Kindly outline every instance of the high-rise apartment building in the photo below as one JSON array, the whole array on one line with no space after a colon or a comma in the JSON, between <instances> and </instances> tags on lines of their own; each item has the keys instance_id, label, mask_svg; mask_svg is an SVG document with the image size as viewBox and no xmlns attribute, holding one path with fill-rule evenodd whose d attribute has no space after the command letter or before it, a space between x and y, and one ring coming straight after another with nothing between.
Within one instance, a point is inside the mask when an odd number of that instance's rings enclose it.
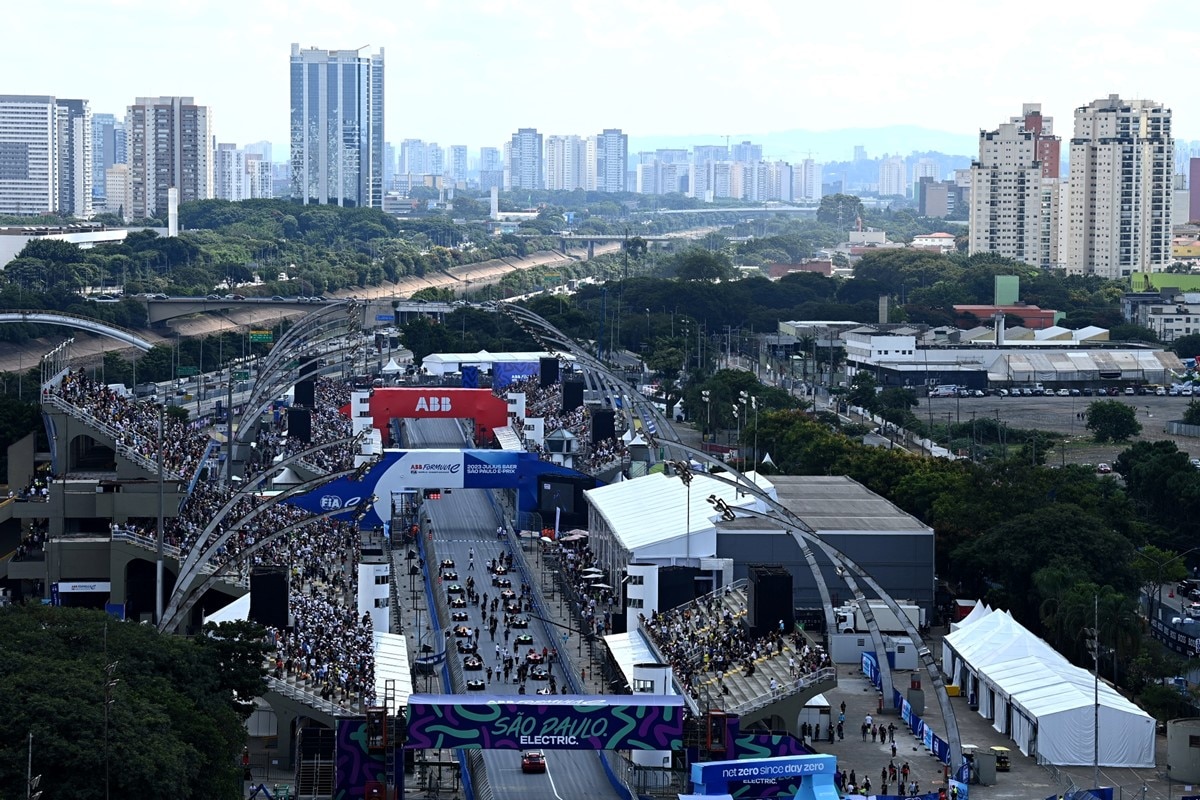
<instances>
[{"instance_id":1,"label":"high-rise apartment building","mask_svg":"<svg viewBox=\"0 0 1200 800\"><path fill-rule=\"evenodd\" d=\"M221 143L213 150L214 198L236 201L251 199L264 199L273 197L272 164L259 152L251 152L250 147L239 148L234 144Z\"/></svg>"},{"instance_id":2,"label":"high-rise apartment building","mask_svg":"<svg viewBox=\"0 0 1200 800\"><path fill-rule=\"evenodd\" d=\"M93 180L92 117L88 100L70 99L57 99L59 152L58 211L88 220L93 214Z\"/></svg>"},{"instance_id":3,"label":"high-rise apartment building","mask_svg":"<svg viewBox=\"0 0 1200 800\"><path fill-rule=\"evenodd\" d=\"M732 161L744 163L758 163L762 161L763 154L762 145L752 143L748 140L737 144L731 145L729 149L729 157Z\"/></svg>"},{"instance_id":4,"label":"high-rise apartment building","mask_svg":"<svg viewBox=\"0 0 1200 800\"><path fill-rule=\"evenodd\" d=\"M479 177L480 190L488 191L493 187L499 189L504 187L504 176L505 172L504 159L500 149L493 147L481 147L480 152Z\"/></svg>"},{"instance_id":5,"label":"high-rise apartment building","mask_svg":"<svg viewBox=\"0 0 1200 800\"><path fill-rule=\"evenodd\" d=\"M106 194L106 170L115 164L123 164L127 162L126 135L124 121L111 114L92 114L92 121L92 184L93 206L109 210L105 202Z\"/></svg>"},{"instance_id":6,"label":"high-rise apartment building","mask_svg":"<svg viewBox=\"0 0 1200 800\"><path fill-rule=\"evenodd\" d=\"M1065 262L1069 274L1093 274L1108 278L1120 278L1136 272L1163 271L1171 262L1171 230L1174 156L1170 109L1150 100L1123 100L1116 94L1075 109L1074 134L1070 144L1070 167Z\"/></svg>"},{"instance_id":7,"label":"high-rise apartment building","mask_svg":"<svg viewBox=\"0 0 1200 800\"><path fill-rule=\"evenodd\" d=\"M698 164L721 161L727 161L729 158L729 150L726 146L714 145L698 145L693 147L692 156L692 162Z\"/></svg>"},{"instance_id":8,"label":"high-rise apartment building","mask_svg":"<svg viewBox=\"0 0 1200 800\"><path fill-rule=\"evenodd\" d=\"M62 213L81 218L91 218L93 211L92 117L88 101L33 95L0 95L0 213L24 215L51 213Z\"/></svg>"},{"instance_id":9,"label":"high-rise apartment building","mask_svg":"<svg viewBox=\"0 0 1200 800\"><path fill-rule=\"evenodd\" d=\"M805 158L793 172L793 200L800 202L815 202L820 200L822 196L822 172L821 165L817 164L812 158Z\"/></svg>"},{"instance_id":10,"label":"high-rise apartment building","mask_svg":"<svg viewBox=\"0 0 1200 800\"><path fill-rule=\"evenodd\" d=\"M231 201L239 201L249 198L249 190L246 184L246 163L245 152L232 143L221 143L216 145L213 154L213 198Z\"/></svg>"},{"instance_id":11,"label":"high-rise apartment building","mask_svg":"<svg viewBox=\"0 0 1200 800\"><path fill-rule=\"evenodd\" d=\"M105 199L105 212L118 216L122 221L128 220L132 206L132 183L130 179L130 169L128 164L119 163L113 165L106 170L105 181L106 192Z\"/></svg>"},{"instance_id":12,"label":"high-rise apartment building","mask_svg":"<svg viewBox=\"0 0 1200 800\"><path fill-rule=\"evenodd\" d=\"M563 136L553 135L545 138L545 180L547 189L569 191L586 187L589 168L587 157L589 151L586 140L576 135Z\"/></svg>"},{"instance_id":13,"label":"high-rise apartment building","mask_svg":"<svg viewBox=\"0 0 1200 800\"><path fill-rule=\"evenodd\" d=\"M1038 159L1037 133L1025 129L1021 121L1001 124L996 131L980 131L978 160L973 161L969 233L969 253L974 254L983 252L994 253L1035 266L1049 265L1050 255L1042 251L1039 238L1043 227L1042 182L1042 165Z\"/></svg>"},{"instance_id":14,"label":"high-rise apartment building","mask_svg":"<svg viewBox=\"0 0 1200 800\"><path fill-rule=\"evenodd\" d=\"M894 156L881 160L878 171L878 195L883 196L903 196L907 194L906 169L904 157Z\"/></svg>"},{"instance_id":15,"label":"high-rise apartment building","mask_svg":"<svg viewBox=\"0 0 1200 800\"><path fill-rule=\"evenodd\" d=\"M59 208L59 172L58 113L56 99L50 96L0 95L0 213L22 215L53 213Z\"/></svg>"},{"instance_id":16,"label":"high-rise apartment building","mask_svg":"<svg viewBox=\"0 0 1200 800\"><path fill-rule=\"evenodd\" d=\"M382 47L376 55L360 56L358 50L301 49L298 44L292 44L290 64L291 195L304 203L382 208L384 175L384 52Z\"/></svg>"},{"instance_id":17,"label":"high-rise apartment building","mask_svg":"<svg viewBox=\"0 0 1200 800\"><path fill-rule=\"evenodd\" d=\"M543 137L535 128L522 128L513 134L510 142L506 144L505 189L541 189L544 185L543 152Z\"/></svg>"},{"instance_id":18,"label":"high-rise apartment building","mask_svg":"<svg viewBox=\"0 0 1200 800\"><path fill-rule=\"evenodd\" d=\"M213 194L213 179L211 113L209 107L197 105L192 97L140 97L128 110L126 118L132 200L132 208L125 211L127 219L163 217L168 213L168 191L177 188L179 203L211 198Z\"/></svg>"},{"instance_id":19,"label":"high-rise apartment building","mask_svg":"<svg viewBox=\"0 0 1200 800\"><path fill-rule=\"evenodd\" d=\"M452 145L449 149L450 154L449 167L447 173L452 182L457 183L466 181L468 172L468 149L466 145Z\"/></svg>"},{"instance_id":20,"label":"high-rise apartment building","mask_svg":"<svg viewBox=\"0 0 1200 800\"><path fill-rule=\"evenodd\" d=\"M933 158L921 157L912 165L912 180L911 185L916 186L922 178L928 178L937 181L939 172L937 163Z\"/></svg>"},{"instance_id":21,"label":"high-rise apartment building","mask_svg":"<svg viewBox=\"0 0 1200 800\"><path fill-rule=\"evenodd\" d=\"M391 142L386 142L384 146L383 172L384 192L392 191L394 188L398 155L395 147Z\"/></svg>"},{"instance_id":22,"label":"high-rise apartment building","mask_svg":"<svg viewBox=\"0 0 1200 800\"><path fill-rule=\"evenodd\" d=\"M1043 117L1041 111L1041 104L1035 103L1023 104L1021 117L1011 117L1010 122L1021 124L1025 130L1032 132L1035 136L1035 146L1038 160L1042 165L1042 177L1059 179L1061 169L1061 139L1053 134L1053 117Z\"/></svg>"},{"instance_id":23,"label":"high-rise apartment building","mask_svg":"<svg viewBox=\"0 0 1200 800\"><path fill-rule=\"evenodd\" d=\"M619 129L606 129L594 138L594 160L589 161L589 169L594 177L591 183L594 190L604 192L626 192L626 186L628 155L628 137Z\"/></svg>"}]
</instances>

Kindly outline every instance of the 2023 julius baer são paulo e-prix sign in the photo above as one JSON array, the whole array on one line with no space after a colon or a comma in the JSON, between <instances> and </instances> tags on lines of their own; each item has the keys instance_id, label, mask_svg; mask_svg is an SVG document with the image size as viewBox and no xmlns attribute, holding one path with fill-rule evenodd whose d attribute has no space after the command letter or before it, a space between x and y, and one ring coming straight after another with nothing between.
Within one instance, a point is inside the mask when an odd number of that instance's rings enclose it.
<instances>
[{"instance_id":1,"label":"2023 julius baer s\u00e3o paulo e-prix sign","mask_svg":"<svg viewBox=\"0 0 1200 800\"><path fill-rule=\"evenodd\" d=\"M682 747L683 707L681 697L645 695L634 700L631 696L583 696L556 698L549 696L517 700L511 696L483 696L464 703L462 695L414 695L408 700L408 748L520 749L529 747L584 750L672 750Z\"/></svg>"}]
</instances>

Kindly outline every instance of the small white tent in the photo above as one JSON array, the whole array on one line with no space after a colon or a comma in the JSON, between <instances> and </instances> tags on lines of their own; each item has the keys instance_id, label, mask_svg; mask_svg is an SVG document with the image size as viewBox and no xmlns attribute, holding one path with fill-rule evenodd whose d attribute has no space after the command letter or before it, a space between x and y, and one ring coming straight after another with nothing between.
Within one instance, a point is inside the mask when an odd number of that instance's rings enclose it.
<instances>
[{"instance_id":1,"label":"small white tent","mask_svg":"<svg viewBox=\"0 0 1200 800\"><path fill-rule=\"evenodd\" d=\"M394 358L388 360L388 362L381 370L382 373L387 374L393 374L401 372L405 369L398 364Z\"/></svg>"}]
</instances>

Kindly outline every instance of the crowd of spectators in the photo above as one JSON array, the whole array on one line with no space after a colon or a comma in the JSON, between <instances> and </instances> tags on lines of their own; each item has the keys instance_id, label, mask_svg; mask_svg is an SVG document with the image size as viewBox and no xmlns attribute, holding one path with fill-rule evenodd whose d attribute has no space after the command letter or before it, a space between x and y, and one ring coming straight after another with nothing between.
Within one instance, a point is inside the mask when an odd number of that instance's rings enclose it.
<instances>
[{"instance_id":1,"label":"crowd of spectators","mask_svg":"<svg viewBox=\"0 0 1200 800\"><path fill-rule=\"evenodd\" d=\"M320 520L302 528L290 537L287 547L290 564L290 608L294 623L290 629L273 631L276 641L274 672L277 678L291 677L317 687L323 699L345 705L360 697L365 706L374 702L374 663L372 622L369 614L357 615L355 589L360 547L357 529L349 523Z\"/></svg>"},{"instance_id":2,"label":"crowd of spectators","mask_svg":"<svg viewBox=\"0 0 1200 800\"><path fill-rule=\"evenodd\" d=\"M756 638L729 606L722 602L718 594L709 594L692 602L654 615L650 618L640 615L641 624L672 667L676 677L690 695L705 677L715 674L719 679L739 668L748 676L754 675L757 660L765 656L783 656L786 651L791 678L800 678L830 664L828 655L821 646L812 644L798 633L785 631L782 626Z\"/></svg>"},{"instance_id":3,"label":"crowd of spectators","mask_svg":"<svg viewBox=\"0 0 1200 800\"><path fill-rule=\"evenodd\" d=\"M571 591L575 596L575 610L580 629L586 633L601 636L611 631L612 615L621 611L617 607L617 597L611 583L586 577L582 574L597 567L592 549L582 539L570 543L558 542L549 546L557 555L561 570Z\"/></svg>"},{"instance_id":4,"label":"crowd of spectators","mask_svg":"<svg viewBox=\"0 0 1200 800\"><path fill-rule=\"evenodd\" d=\"M543 419L545 436L559 430L566 430L576 437L578 445L574 460L574 467L585 472L597 472L629 455L623 442L615 438L607 438L595 444L591 444L591 417L584 405L568 411L562 411L562 383L542 387L537 375L516 381L496 391L501 397L511 393L525 393L525 419ZM541 460L551 461L551 456L541 444L525 440L526 449L538 455ZM524 431L518 426L518 434L524 437Z\"/></svg>"},{"instance_id":5,"label":"crowd of spectators","mask_svg":"<svg viewBox=\"0 0 1200 800\"><path fill-rule=\"evenodd\" d=\"M318 518L264 545L266 537L311 518L313 514L283 501L269 506L235 529L230 528L269 500L259 495L243 491L203 545L206 549L231 529L229 539L213 549L207 559L235 579L245 580L257 566L285 566L288 570L293 628L272 632L275 642L274 669L278 677L295 677L318 689L325 699L346 704L357 698L372 702L374 690L373 640L370 617L357 615L357 570L361 546L355 524ZM157 464L159 450L159 406L152 402L140 402L90 378L81 371L68 372L58 386L49 390L112 431L118 446ZM318 444L351 437L353 424L340 410L350 399L350 388L324 377L316 381L310 445L286 435L286 415L259 427L246 477L250 479L278 459ZM223 507L235 498L236 488L209 478L196 483L176 515L165 520L164 541L185 559ZM194 476L210 439L201 423L182 424L168 416L164 426L164 465L175 479ZM354 454L348 445L305 457L309 466L328 473L352 467ZM123 529L133 535L154 540L155 519L131 519ZM34 527L17 551L24 557L41 550L46 533ZM47 494L45 478L39 478L22 494L39 499Z\"/></svg>"},{"instance_id":6,"label":"crowd of spectators","mask_svg":"<svg viewBox=\"0 0 1200 800\"><path fill-rule=\"evenodd\" d=\"M46 389L111 430L119 452L128 452L155 463L159 456L159 441L160 407L157 403L141 402L88 377L83 370L67 372L57 386ZM194 475L209 443L209 438L201 424L181 422L167 415L163 423L163 465L173 476L189 478Z\"/></svg>"},{"instance_id":7,"label":"crowd of spectators","mask_svg":"<svg viewBox=\"0 0 1200 800\"><path fill-rule=\"evenodd\" d=\"M22 501L48 501L49 497L49 477L41 475L35 475L30 480L26 486L14 493L10 492L9 496Z\"/></svg>"}]
</instances>

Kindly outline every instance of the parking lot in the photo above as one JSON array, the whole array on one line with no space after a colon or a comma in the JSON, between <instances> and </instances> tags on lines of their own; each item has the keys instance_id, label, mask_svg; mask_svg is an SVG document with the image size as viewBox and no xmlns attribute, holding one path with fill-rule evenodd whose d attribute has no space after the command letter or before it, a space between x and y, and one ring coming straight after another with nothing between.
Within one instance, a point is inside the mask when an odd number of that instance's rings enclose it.
<instances>
[{"instance_id":1,"label":"parking lot","mask_svg":"<svg viewBox=\"0 0 1200 800\"><path fill-rule=\"evenodd\" d=\"M1200 457L1200 439L1168 435L1164 430L1164 423L1169 420L1178 420L1195 397L1143 395L1126 396L1122 394L1116 397L1056 396L994 396L962 398L921 398L914 412L923 421L932 420L933 424L957 423L986 418L998 419L1011 428L1036 429L1066 434L1068 441L1063 451L1054 451L1048 457L1048 463L1111 463L1128 445L1094 444L1085 426L1087 422L1078 416L1086 411L1089 403L1099 400L1112 400L1124 403L1134 408L1144 430L1136 439L1150 441L1169 439L1191 457Z\"/></svg>"}]
</instances>

